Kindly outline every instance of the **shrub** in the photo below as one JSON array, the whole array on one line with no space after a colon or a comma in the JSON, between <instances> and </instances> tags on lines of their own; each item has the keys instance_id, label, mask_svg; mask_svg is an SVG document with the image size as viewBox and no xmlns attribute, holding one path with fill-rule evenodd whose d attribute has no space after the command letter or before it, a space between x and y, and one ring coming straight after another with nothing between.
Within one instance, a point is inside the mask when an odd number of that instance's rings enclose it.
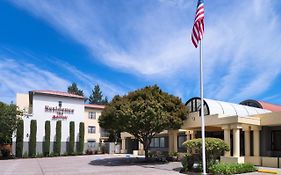
<instances>
[{"instance_id":1,"label":"shrub","mask_svg":"<svg viewBox=\"0 0 281 175\"><path fill-rule=\"evenodd\" d=\"M49 156L50 148L50 121L45 121L45 139L43 145L43 155L45 156Z\"/></svg>"},{"instance_id":2,"label":"shrub","mask_svg":"<svg viewBox=\"0 0 281 175\"><path fill-rule=\"evenodd\" d=\"M207 166L210 166L216 162L216 159L220 158L218 157L224 154L224 151L229 151L229 147L223 140L216 138L206 138L205 140L205 144L206 156ZM199 157L199 161L202 162L202 156L201 158L202 152L202 140L200 137L199 139L195 139L184 142L183 145L185 145L191 154L192 150L196 150L195 151Z\"/></svg>"},{"instance_id":3,"label":"shrub","mask_svg":"<svg viewBox=\"0 0 281 175\"><path fill-rule=\"evenodd\" d=\"M73 154L74 150L74 144L75 130L75 125L74 121L71 121L69 125L69 141L68 150L68 154L71 154L69 155Z\"/></svg>"},{"instance_id":4,"label":"shrub","mask_svg":"<svg viewBox=\"0 0 281 175\"><path fill-rule=\"evenodd\" d=\"M35 157L36 155L36 142L37 126L37 121L35 120L31 120L30 128L30 132L29 147L29 157Z\"/></svg>"},{"instance_id":5,"label":"shrub","mask_svg":"<svg viewBox=\"0 0 281 175\"><path fill-rule=\"evenodd\" d=\"M183 171L186 172L192 169L194 164L194 157L191 155L186 154L183 158L182 161Z\"/></svg>"},{"instance_id":6,"label":"shrub","mask_svg":"<svg viewBox=\"0 0 281 175\"><path fill-rule=\"evenodd\" d=\"M94 153L93 150L89 149L87 149L86 152L87 155L92 155Z\"/></svg>"},{"instance_id":7,"label":"shrub","mask_svg":"<svg viewBox=\"0 0 281 175\"><path fill-rule=\"evenodd\" d=\"M82 122L80 122L79 127L79 140L78 151L77 149L78 154L83 154L84 146L84 131L85 133L84 128L84 123Z\"/></svg>"},{"instance_id":8,"label":"shrub","mask_svg":"<svg viewBox=\"0 0 281 175\"><path fill-rule=\"evenodd\" d=\"M54 150L54 154L56 155L60 155L61 149L61 121L57 121L56 124L56 137Z\"/></svg>"},{"instance_id":9,"label":"shrub","mask_svg":"<svg viewBox=\"0 0 281 175\"><path fill-rule=\"evenodd\" d=\"M254 165L246 163L247 164L230 163L232 164L218 163L217 164L213 164L213 165L209 167L209 171L214 174L217 175L225 175L238 174L242 173L253 172L257 170L257 169Z\"/></svg>"},{"instance_id":10,"label":"shrub","mask_svg":"<svg viewBox=\"0 0 281 175\"><path fill-rule=\"evenodd\" d=\"M19 120L19 122L17 124L16 139L16 157L17 157L21 158L23 153L23 138L24 128L24 124L23 120Z\"/></svg>"}]
</instances>

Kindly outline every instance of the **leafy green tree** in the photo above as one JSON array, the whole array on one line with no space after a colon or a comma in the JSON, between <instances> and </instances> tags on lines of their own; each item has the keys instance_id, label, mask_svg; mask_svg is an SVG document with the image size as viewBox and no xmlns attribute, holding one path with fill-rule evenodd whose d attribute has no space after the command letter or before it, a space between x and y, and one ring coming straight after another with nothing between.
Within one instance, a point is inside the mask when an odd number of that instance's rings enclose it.
<instances>
[{"instance_id":1,"label":"leafy green tree","mask_svg":"<svg viewBox=\"0 0 281 175\"><path fill-rule=\"evenodd\" d=\"M36 156L36 143L37 127L37 121L35 120L31 120L30 127L30 131L29 146L29 157L33 157Z\"/></svg>"},{"instance_id":2,"label":"leafy green tree","mask_svg":"<svg viewBox=\"0 0 281 175\"><path fill-rule=\"evenodd\" d=\"M13 133L16 129L18 120L19 120L17 116L22 114L21 112L17 110L17 106L13 104L8 105L2 102L0 102L0 144L11 144L12 142L12 137Z\"/></svg>"},{"instance_id":3,"label":"leafy green tree","mask_svg":"<svg viewBox=\"0 0 281 175\"><path fill-rule=\"evenodd\" d=\"M24 124L23 120L19 120L17 124L16 139L16 157L17 157L21 158L23 153L23 140L24 128Z\"/></svg>"},{"instance_id":4,"label":"leafy green tree","mask_svg":"<svg viewBox=\"0 0 281 175\"><path fill-rule=\"evenodd\" d=\"M84 137L85 133L84 124L83 122L80 122L79 127L79 144L77 148L78 148L77 151L79 154L83 154L84 148Z\"/></svg>"},{"instance_id":5,"label":"leafy green tree","mask_svg":"<svg viewBox=\"0 0 281 175\"><path fill-rule=\"evenodd\" d=\"M62 123L61 121L57 121L56 124L56 136L54 153L58 155L60 155L61 151L61 123Z\"/></svg>"},{"instance_id":6,"label":"leafy green tree","mask_svg":"<svg viewBox=\"0 0 281 175\"><path fill-rule=\"evenodd\" d=\"M180 128L182 124L188 113L186 106L181 102L180 98L174 96L162 91L157 85L152 86L148 86L142 89L131 92L124 96L115 96L112 101L112 102L107 105L99 118L99 123L101 127L106 129L130 133L132 135L144 145L145 155L147 159L148 156L148 149L152 138L157 134L167 129L176 129Z\"/></svg>"},{"instance_id":7,"label":"leafy green tree","mask_svg":"<svg viewBox=\"0 0 281 175\"><path fill-rule=\"evenodd\" d=\"M83 90L78 89L77 84L73 82L69 87L68 85L68 89L67 92L73 94L77 95L84 96L84 94Z\"/></svg>"},{"instance_id":8,"label":"leafy green tree","mask_svg":"<svg viewBox=\"0 0 281 175\"><path fill-rule=\"evenodd\" d=\"M74 146L75 132L75 125L74 121L71 121L69 125L70 125L69 128L69 141L68 154L70 154L70 155L74 153Z\"/></svg>"},{"instance_id":9,"label":"leafy green tree","mask_svg":"<svg viewBox=\"0 0 281 175\"><path fill-rule=\"evenodd\" d=\"M45 121L45 137L43 147L43 152L44 156L48 156L50 151L50 128L51 130L50 125L50 121Z\"/></svg>"},{"instance_id":10,"label":"leafy green tree","mask_svg":"<svg viewBox=\"0 0 281 175\"><path fill-rule=\"evenodd\" d=\"M90 104L98 104L103 105L108 103L108 101L107 97L103 98L103 95L101 90L98 84L97 84L92 91L92 93L89 97L89 99L88 99Z\"/></svg>"}]
</instances>

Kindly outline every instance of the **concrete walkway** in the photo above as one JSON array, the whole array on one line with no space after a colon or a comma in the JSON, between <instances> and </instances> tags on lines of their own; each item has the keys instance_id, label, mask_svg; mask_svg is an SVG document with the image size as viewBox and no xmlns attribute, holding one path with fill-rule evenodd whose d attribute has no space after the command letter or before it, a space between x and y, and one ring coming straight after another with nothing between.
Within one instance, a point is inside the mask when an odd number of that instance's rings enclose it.
<instances>
[{"instance_id":1,"label":"concrete walkway","mask_svg":"<svg viewBox=\"0 0 281 175\"><path fill-rule=\"evenodd\" d=\"M90 155L88 156L82 156L60 157L44 158L24 159L4 160L0 160L0 174L3 175L56 175L54 174L63 175L72 175L76 174L83 175L89 174L94 175L152 175L158 174L165 175L180 175L179 170L181 167L181 162L175 162L164 164L152 164L138 163L131 160L141 160L137 158L130 158L125 155Z\"/></svg>"}]
</instances>

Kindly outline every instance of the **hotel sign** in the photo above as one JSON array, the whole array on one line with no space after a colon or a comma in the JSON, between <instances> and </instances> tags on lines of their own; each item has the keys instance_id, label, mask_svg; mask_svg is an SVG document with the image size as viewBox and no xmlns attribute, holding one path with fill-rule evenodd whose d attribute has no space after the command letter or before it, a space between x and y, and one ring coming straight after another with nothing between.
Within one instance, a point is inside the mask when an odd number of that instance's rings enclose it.
<instances>
[{"instance_id":1,"label":"hotel sign","mask_svg":"<svg viewBox=\"0 0 281 175\"><path fill-rule=\"evenodd\" d=\"M58 106L54 107L48 106L46 104L45 108L45 112L55 113L56 114L52 115L52 119L67 119L69 114L73 114L74 113L74 109L66 108L62 108L61 106L57 107Z\"/></svg>"}]
</instances>

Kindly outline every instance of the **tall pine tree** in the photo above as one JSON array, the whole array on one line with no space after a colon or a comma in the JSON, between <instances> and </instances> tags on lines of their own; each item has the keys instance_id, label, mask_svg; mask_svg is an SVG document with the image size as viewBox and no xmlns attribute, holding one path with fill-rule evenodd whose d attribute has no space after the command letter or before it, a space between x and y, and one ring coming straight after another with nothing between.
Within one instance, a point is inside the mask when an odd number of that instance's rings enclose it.
<instances>
[{"instance_id":1,"label":"tall pine tree","mask_svg":"<svg viewBox=\"0 0 281 175\"><path fill-rule=\"evenodd\" d=\"M68 93L77 95L84 96L84 94L83 90L78 89L77 84L73 82L69 87L68 85L68 90L67 91Z\"/></svg>"},{"instance_id":2,"label":"tall pine tree","mask_svg":"<svg viewBox=\"0 0 281 175\"><path fill-rule=\"evenodd\" d=\"M90 104L98 104L103 105L108 103L108 101L107 97L103 98L103 95L101 90L98 84L97 84L92 91L92 93L89 97L89 99L88 99Z\"/></svg>"}]
</instances>

